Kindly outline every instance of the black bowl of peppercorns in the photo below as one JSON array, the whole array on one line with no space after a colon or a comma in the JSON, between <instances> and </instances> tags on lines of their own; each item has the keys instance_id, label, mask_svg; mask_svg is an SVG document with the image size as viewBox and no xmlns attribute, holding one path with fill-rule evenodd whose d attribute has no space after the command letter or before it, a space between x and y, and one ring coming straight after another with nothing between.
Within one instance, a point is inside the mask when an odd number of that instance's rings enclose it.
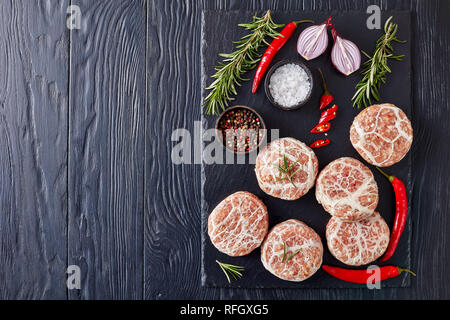
<instances>
[{"instance_id":1,"label":"black bowl of peppercorns","mask_svg":"<svg viewBox=\"0 0 450 320\"><path fill-rule=\"evenodd\" d=\"M261 116L253 109L247 106L241 105L236 105L225 110L219 117L216 123L216 135L226 149L232 152L240 154L250 153L255 150L261 145L266 133L266 129L265 124Z\"/></svg>"}]
</instances>

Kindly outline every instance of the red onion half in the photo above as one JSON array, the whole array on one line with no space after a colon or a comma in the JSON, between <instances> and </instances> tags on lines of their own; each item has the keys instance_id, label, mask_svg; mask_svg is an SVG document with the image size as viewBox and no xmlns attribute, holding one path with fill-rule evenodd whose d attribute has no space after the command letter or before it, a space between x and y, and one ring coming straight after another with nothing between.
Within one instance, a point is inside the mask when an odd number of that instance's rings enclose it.
<instances>
[{"instance_id":1,"label":"red onion half","mask_svg":"<svg viewBox=\"0 0 450 320\"><path fill-rule=\"evenodd\" d=\"M347 76L360 68L361 58L360 51L356 44L349 40L343 38L338 35L333 26L332 28L332 32L335 43L334 43L331 54L331 60L334 66L343 74Z\"/></svg>"},{"instance_id":2,"label":"red onion half","mask_svg":"<svg viewBox=\"0 0 450 320\"><path fill-rule=\"evenodd\" d=\"M334 44L331 53L331 60L336 69L347 76L360 68L361 60L360 50L352 41L345 39L338 35L337 31L331 23L331 15L325 22L319 25L310 26L302 31L298 38L297 45L297 51L304 59L309 60L313 59L321 55L326 49L328 45L328 38L327 29L330 29L334 40Z\"/></svg>"},{"instance_id":3,"label":"red onion half","mask_svg":"<svg viewBox=\"0 0 450 320\"><path fill-rule=\"evenodd\" d=\"M309 60L313 59L321 55L326 49L328 45L328 39L327 28L330 24L331 16L323 24L311 26L307 28L302 31L298 38L297 45L297 51L304 59Z\"/></svg>"}]
</instances>

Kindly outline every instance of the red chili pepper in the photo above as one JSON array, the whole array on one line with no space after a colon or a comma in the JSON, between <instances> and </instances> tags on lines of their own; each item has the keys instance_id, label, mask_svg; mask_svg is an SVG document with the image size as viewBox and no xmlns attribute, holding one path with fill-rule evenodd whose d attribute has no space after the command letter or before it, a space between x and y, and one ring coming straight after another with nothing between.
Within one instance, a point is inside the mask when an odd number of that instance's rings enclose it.
<instances>
[{"instance_id":1,"label":"red chili pepper","mask_svg":"<svg viewBox=\"0 0 450 320\"><path fill-rule=\"evenodd\" d=\"M257 90L260 83L268 67L276 54L284 45L293 34L295 32L297 25L301 23L308 22L315 23L311 20L301 20L303 21L292 22L287 25L282 29L280 33L283 36L277 36L271 43L266 50L259 63L254 79L252 87L252 93L254 94Z\"/></svg>"},{"instance_id":2,"label":"red chili pepper","mask_svg":"<svg viewBox=\"0 0 450 320\"><path fill-rule=\"evenodd\" d=\"M320 68L318 68L318 70L320 73L322 80L324 91L324 92L320 99L320 103L319 110L321 110L327 106L332 102L334 98L331 94L327 89L327 88L324 76Z\"/></svg>"},{"instance_id":3,"label":"red chili pepper","mask_svg":"<svg viewBox=\"0 0 450 320\"><path fill-rule=\"evenodd\" d=\"M322 269L334 277L349 282L365 284L372 280L373 272L371 272L367 269L361 270L352 269L348 269L326 265L322 265ZM402 268L395 266L382 266L384 267L379 267L380 271L380 281L395 277L405 271L415 276L415 273L408 269Z\"/></svg>"},{"instance_id":4,"label":"red chili pepper","mask_svg":"<svg viewBox=\"0 0 450 320\"><path fill-rule=\"evenodd\" d=\"M333 119L336 118L337 112L337 105L334 104L332 107L322 112L321 115L319 122L319 124L326 122L328 122Z\"/></svg>"},{"instance_id":5,"label":"red chili pepper","mask_svg":"<svg viewBox=\"0 0 450 320\"><path fill-rule=\"evenodd\" d=\"M311 131L311 133L321 133L326 132L330 129L331 125L329 122L324 122L315 126Z\"/></svg>"},{"instance_id":6,"label":"red chili pepper","mask_svg":"<svg viewBox=\"0 0 450 320\"><path fill-rule=\"evenodd\" d=\"M394 176L388 175L379 168L376 168L387 178L388 178L392 185L393 186L396 200L396 211L393 228L392 230L389 244L385 254L379 261L383 262L389 259L394 254L402 233L406 224L408 208L407 199L407 195L405 186L403 182Z\"/></svg>"},{"instance_id":7,"label":"red chili pepper","mask_svg":"<svg viewBox=\"0 0 450 320\"><path fill-rule=\"evenodd\" d=\"M330 142L330 140L328 139L320 139L316 141L309 146L312 148L319 148L329 144Z\"/></svg>"}]
</instances>

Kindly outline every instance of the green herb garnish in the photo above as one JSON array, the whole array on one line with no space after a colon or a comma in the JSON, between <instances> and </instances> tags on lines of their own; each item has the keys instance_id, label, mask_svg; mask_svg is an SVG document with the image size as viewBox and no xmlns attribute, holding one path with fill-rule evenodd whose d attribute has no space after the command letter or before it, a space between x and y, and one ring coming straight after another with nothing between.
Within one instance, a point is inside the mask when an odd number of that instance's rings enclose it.
<instances>
[{"instance_id":1,"label":"green herb garnish","mask_svg":"<svg viewBox=\"0 0 450 320\"><path fill-rule=\"evenodd\" d=\"M224 53L218 54L225 59L216 69L216 73L211 77L215 79L205 90L212 90L205 98L203 105L207 104L205 114L219 114L219 110L224 110L229 101L235 100L232 96L237 94L236 85L240 86L240 82L247 80L242 77L243 74L253 69L259 61L261 56L258 52L259 48L264 44L270 46L265 37L275 38L280 34L275 30L285 25L273 23L269 9L263 17L254 16L252 22L247 24L238 24L251 32L239 41L235 42L237 44L236 51L226 54Z\"/></svg>"},{"instance_id":2,"label":"green herb garnish","mask_svg":"<svg viewBox=\"0 0 450 320\"><path fill-rule=\"evenodd\" d=\"M278 180L281 181L286 180L290 181L293 185L295 188L296 186L293 182L293 177L301 168L298 169L294 171L294 166L299 162L297 161L296 161L289 165L288 164L287 160L286 155L283 155L283 164L278 166L279 174ZM284 173L284 177L282 176Z\"/></svg>"},{"instance_id":3,"label":"green herb garnish","mask_svg":"<svg viewBox=\"0 0 450 320\"><path fill-rule=\"evenodd\" d=\"M242 277L242 273L245 269L244 267L240 266L233 265L220 262L221 261L216 260L222 270L225 274L229 283L231 283L231 281L229 275L230 274L236 280L237 280Z\"/></svg>"},{"instance_id":4,"label":"green herb garnish","mask_svg":"<svg viewBox=\"0 0 450 320\"><path fill-rule=\"evenodd\" d=\"M288 256L287 255L287 246L284 240L283 242L283 256L282 261L283 263L287 263L290 260L297 254L299 253L301 249L296 250L296 251Z\"/></svg>"},{"instance_id":5,"label":"green herb garnish","mask_svg":"<svg viewBox=\"0 0 450 320\"><path fill-rule=\"evenodd\" d=\"M375 49L373 56L369 56L366 52L362 51L363 53L368 59L363 65L363 69L361 73L363 76L362 80L356 85L356 91L351 100L354 101L352 106L357 106L359 109L363 104L366 108L370 104L372 104L372 97L378 101L380 100L379 93L379 89L382 83L386 84L386 76L388 72L391 73L391 70L388 66L388 59L393 59L401 62L404 55L394 55L391 43L392 41L400 43L407 42L397 39L395 36L398 28L397 24L391 22L392 16L386 20L384 27L385 34L383 35L377 40Z\"/></svg>"},{"instance_id":6,"label":"green herb garnish","mask_svg":"<svg viewBox=\"0 0 450 320\"><path fill-rule=\"evenodd\" d=\"M286 259L286 263L291 259L297 254L299 253L301 249L296 250L294 253L293 253Z\"/></svg>"}]
</instances>

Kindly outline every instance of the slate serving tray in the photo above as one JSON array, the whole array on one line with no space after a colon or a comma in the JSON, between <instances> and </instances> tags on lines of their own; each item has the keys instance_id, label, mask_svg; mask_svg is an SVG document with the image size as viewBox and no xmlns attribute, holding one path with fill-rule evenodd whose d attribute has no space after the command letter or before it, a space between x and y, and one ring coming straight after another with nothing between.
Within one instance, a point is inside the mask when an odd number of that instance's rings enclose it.
<instances>
[{"instance_id":1,"label":"slate serving tray","mask_svg":"<svg viewBox=\"0 0 450 320\"><path fill-rule=\"evenodd\" d=\"M269 228L287 219L294 218L301 220L318 232L324 245L323 263L337 266L346 267L331 255L326 245L325 228L330 217L316 201L313 188L303 197L295 201L286 201L266 195L258 186L250 156L244 164L202 164L202 285L213 287L272 288L357 288L366 286L344 282L330 276L322 270L303 282L290 282L279 279L264 269L260 259L260 248L243 257L229 257L219 252L211 243L207 233L207 221L209 214L220 201L236 191L244 190L254 193L266 204L269 212ZM296 111L284 111L272 106L266 97L262 85L255 95L251 94L251 81L244 82L233 104L243 104L255 108L262 116L268 129L279 129L279 137L294 137L308 144L320 137L309 133L321 116L318 107L322 88L317 66L322 69L326 77L328 88L335 96L334 102L339 106L337 119L333 120L328 136L332 142L329 146L315 150L319 163L319 172L327 164L338 157L349 156L364 161L353 148L349 140L349 129L353 119L360 112L352 106L350 100L354 92L355 85L361 78L359 71L345 78L332 65L329 58L332 45L331 33L328 49L323 55L311 61L306 61L296 53L296 43L299 33L310 24L303 24L298 27L294 35L275 57L272 64L283 59L294 58L305 63L313 72L315 89L308 103ZM208 93L204 90L210 83L215 67L220 60L218 53L232 51L234 42L247 33L237 24L250 21L255 12L229 11L204 11L202 17L202 86L203 98ZM391 14L399 25L398 38L409 41L405 44L394 44L395 53L407 55L402 62L391 61L392 74L388 75L387 84L382 87L380 93L383 102L389 102L399 106L411 118L410 11L384 11L381 26ZM382 30L369 30L366 26L367 13L357 11L339 12L283 12L275 11L271 13L275 22L287 24L291 21L310 19L320 23L331 15L335 26L342 36L355 42L360 49L372 54L377 37L382 35ZM368 165L375 177L379 188L380 199L377 209L391 228L395 212L394 194L390 183L372 166ZM395 265L410 268L410 257L411 219L409 218L395 255L386 263L372 263L378 265ZM408 201L411 205L411 151L403 160L385 171L398 177L404 181L408 192ZM229 283L215 260L246 267L242 280ZM410 285L409 276L405 274L381 283L381 287L406 287ZM217 116L202 115L203 132L214 127ZM204 154L212 149L209 142L205 142ZM255 71L251 71L246 77L253 79ZM228 152L223 151L223 160Z\"/></svg>"}]
</instances>

